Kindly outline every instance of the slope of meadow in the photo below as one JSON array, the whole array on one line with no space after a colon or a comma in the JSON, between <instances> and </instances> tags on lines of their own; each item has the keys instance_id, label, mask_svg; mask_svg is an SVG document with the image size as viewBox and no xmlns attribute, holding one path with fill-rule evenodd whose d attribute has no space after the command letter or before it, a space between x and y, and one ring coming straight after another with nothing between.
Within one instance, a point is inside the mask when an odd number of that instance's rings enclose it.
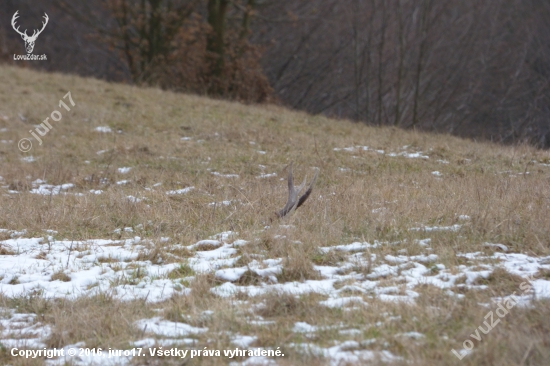
<instances>
[{"instance_id":1,"label":"slope of meadow","mask_svg":"<svg viewBox=\"0 0 550 366\"><path fill-rule=\"evenodd\" d=\"M44 74L16 68L0 67L0 119L0 363L14 365L107 365L222 364L303 365L309 364L476 365L541 365L550 363L550 153L526 146L506 147L388 128L376 128L299 113L273 106L252 106L62 75ZM315 166L321 171L311 198L291 218L271 221L273 214L285 204L287 166L292 160L297 183L313 176ZM64 356L27 358L12 355L12 349L64 349ZM51 129L38 141L31 135L47 116ZM151 350L173 350L171 355L151 357ZM87 348L93 351L69 357L70 349ZM108 359L110 348L120 353ZM74 106L64 97L70 91Z\"/></svg>"}]
</instances>

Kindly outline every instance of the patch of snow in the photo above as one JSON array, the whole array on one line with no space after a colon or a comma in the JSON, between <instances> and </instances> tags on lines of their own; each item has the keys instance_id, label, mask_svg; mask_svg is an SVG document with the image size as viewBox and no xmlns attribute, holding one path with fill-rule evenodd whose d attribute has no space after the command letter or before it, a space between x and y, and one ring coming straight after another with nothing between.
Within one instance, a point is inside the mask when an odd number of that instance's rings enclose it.
<instances>
[{"instance_id":1,"label":"patch of snow","mask_svg":"<svg viewBox=\"0 0 550 366\"><path fill-rule=\"evenodd\" d=\"M485 247L494 248L500 250L504 252L508 252L508 247L503 244L496 244L488 243L484 243L483 246Z\"/></svg>"},{"instance_id":2,"label":"patch of snow","mask_svg":"<svg viewBox=\"0 0 550 366\"><path fill-rule=\"evenodd\" d=\"M293 332L300 333L312 333L317 331L318 329L318 327L317 326L313 326L305 322L296 322L293 328Z\"/></svg>"},{"instance_id":3,"label":"patch of snow","mask_svg":"<svg viewBox=\"0 0 550 366\"><path fill-rule=\"evenodd\" d=\"M256 177L256 178L261 179L269 178L274 177L278 176L277 175L276 173L264 173L266 174L262 174Z\"/></svg>"},{"instance_id":4,"label":"patch of snow","mask_svg":"<svg viewBox=\"0 0 550 366\"><path fill-rule=\"evenodd\" d=\"M342 329L338 331L340 334L345 335L354 336L364 334L362 333L364 332L359 329ZM376 343L374 339L372 343ZM362 343L364 343L363 341Z\"/></svg>"},{"instance_id":5,"label":"patch of snow","mask_svg":"<svg viewBox=\"0 0 550 366\"><path fill-rule=\"evenodd\" d=\"M210 206L215 207L218 206L229 206L233 203L232 202L231 200L224 200L226 201L216 202L212 202L207 205Z\"/></svg>"},{"instance_id":6,"label":"patch of snow","mask_svg":"<svg viewBox=\"0 0 550 366\"><path fill-rule=\"evenodd\" d=\"M211 172L211 174L217 176L227 178L239 178L239 175L235 174L222 174L218 172Z\"/></svg>"},{"instance_id":7,"label":"patch of snow","mask_svg":"<svg viewBox=\"0 0 550 366\"><path fill-rule=\"evenodd\" d=\"M370 147L366 146L350 146L352 147L340 148L335 148L332 150L337 151L355 152L358 151L368 151Z\"/></svg>"},{"instance_id":8,"label":"patch of snow","mask_svg":"<svg viewBox=\"0 0 550 366\"><path fill-rule=\"evenodd\" d=\"M361 305L366 306L369 304L365 302L362 297L358 296L352 296L350 297L340 297L332 298L322 301L318 302L322 305L332 308L342 308L349 304L357 304Z\"/></svg>"},{"instance_id":9,"label":"patch of snow","mask_svg":"<svg viewBox=\"0 0 550 366\"><path fill-rule=\"evenodd\" d=\"M132 300L138 298L144 298L151 302L161 301L181 290L181 286L168 279L159 278L176 268L178 264L155 265L150 263L136 261L139 251L144 250L139 236L131 239L121 240L107 240L101 239L82 241L62 241L52 240L43 244L43 238L22 238L3 240L0 244L16 254L0 256L0 292L9 297L19 296L32 292L41 291L44 297L49 298L65 297L71 299L81 296L108 293L121 300ZM58 281L51 281L51 275L61 271L69 275L70 280L66 282ZM139 270L142 275L129 284L126 279L134 277ZM190 291L183 288L184 292Z\"/></svg>"},{"instance_id":10,"label":"patch of snow","mask_svg":"<svg viewBox=\"0 0 550 366\"><path fill-rule=\"evenodd\" d=\"M456 224L455 225L449 226L435 226L429 227L431 226L417 227L411 228L408 230L413 231L424 231L428 232L435 231L458 231L462 226L463 225Z\"/></svg>"},{"instance_id":11,"label":"patch of snow","mask_svg":"<svg viewBox=\"0 0 550 366\"><path fill-rule=\"evenodd\" d=\"M48 195L57 195L61 193L61 191L74 187L74 184L70 183L66 183L68 184L64 184L56 186L52 185L44 184L39 185L37 188L34 188L29 192L33 194Z\"/></svg>"},{"instance_id":12,"label":"patch of snow","mask_svg":"<svg viewBox=\"0 0 550 366\"><path fill-rule=\"evenodd\" d=\"M45 342L51 333L51 329L49 325L44 325L37 321L37 314L16 313L13 309L2 309L0 310L4 315L0 317L0 342L4 347L15 348L46 348Z\"/></svg>"},{"instance_id":13,"label":"patch of snow","mask_svg":"<svg viewBox=\"0 0 550 366\"><path fill-rule=\"evenodd\" d=\"M166 194L168 195L172 195L185 194L189 192L194 189L194 186L190 186L182 189L176 190L167 191Z\"/></svg>"},{"instance_id":14,"label":"patch of snow","mask_svg":"<svg viewBox=\"0 0 550 366\"><path fill-rule=\"evenodd\" d=\"M250 347L258 338L259 337L253 336L249 336L237 335L232 339L231 343L235 344L238 347L243 348L245 349Z\"/></svg>"},{"instance_id":15,"label":"patch of snow","mask_svg":"<svg viewBox=\"0 0 550 366\"><path fill-rule=\"evenodd\" d=\"M414 332L409 332L398 334L396 335L398 336L402 336L415 339L420 339L425 338L425 335L421 333L412 331Z\"/></svg>"},{"instance_id":16,"label":"patch of snow","mask_svg":"<svg viewBox=\"0 0 550 366\"><path fill-rule=\"evenodd\" d=\"M105 133L111 133L112 131L112 129L108 126L99 126L94 129L94 130L98 132Z\"/></svg>"},{"instance_id":17,"label":"patch of snow","mask_svg":"<svg viewBox=\"0 0 550 366\"><path fill-rule=\"evenodd\" d=\"M152 318L139 320L134 324L145 333L152 333L158 336L169 337L184 337L192 335L197 335L206 332L208 328L193 327L185 323L168 321L164 320L160 317L156 317Z\"/></svg>"},{"instance_id":18,"label":"patch of snow","mask_svg":"<svg viewBox=\"0 0 550 366\"><path fill-rule=\"evenodd\" d=\"M227 281L234 282L240 279L240 277L248 270L245 268L226 268L228 269L223 269L216 271L215 275L217 279L219 279L223 281Z\"/></svg>"},{"instance_id":19,"label":"patch of snow","mask_svg":"<svg viewBox=\"0 0 550 366\"><path fill-rule=\"evenodd\" d=\"M143 198L138 198L134 196L130 195L126 197L130 202L134 203L138 203L142 201L145 198L141 197Z\"/></svg>"},{"instance_id":20,"label":"patch of snow","mask_svg":"<svg viewBox=\"0 0 550 366\"><path fill-rule=\"evenodd\" d=\"M402 153L393 153L387 154L387 156L394 157L402 156L406 158L415 159L419 158L422 159L429 159L429 156L423 155L422 156L422 152L409 153L405 152L400 152Z\"/></svg>"},{"instance_id":21,"label":"patch of snow","mask_svg":"<svg viewBox=\"0 0 550 366\"><path fill-rule=\"evenodd\" d=\"M31 155L26 157L21 158L22 161L25 162L29 163L34 162L37 160L34 156Z\"/></svg>"},{"instance_id":22,"label":"patch of snow","mask_svg":"<svg viewBox=\"0 0 550 366\"><path fill-rule=\"evenodd\" d=\"M206 240L201 240L194 244L187 247L188 249L193 250L201 249L201 247L219 247L223 244L220 241L212 239L204 239Z\"/></svg>"},{"instance_id":23,"label":"patch of snow","mask_svg":"<svg viewBox=\"0 0 550 366\"><path fill-rule=\"evenodd\" d=\"M340 245L328 247L322 247L318 248L323 252L326 253L332 250L347 252L352 252L363 251L367 249L368 248L373 248L377 247L366 242L363 243L359 242L353 242L355 243L344 245Z\"/></svg>"}]
</instances>

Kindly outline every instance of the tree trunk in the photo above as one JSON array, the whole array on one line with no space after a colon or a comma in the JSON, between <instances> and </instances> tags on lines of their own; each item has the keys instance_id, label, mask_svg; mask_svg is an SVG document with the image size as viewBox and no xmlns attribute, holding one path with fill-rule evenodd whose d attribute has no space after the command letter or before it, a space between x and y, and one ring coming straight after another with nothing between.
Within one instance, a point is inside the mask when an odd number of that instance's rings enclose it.
<instances>
[{"instance_id":1,"label":"tree trunk","mask_svg":"<svg viewBox=\"0 0 550 366\"><path fill-rule=\"evenodd\" d=\"M225 30L225 22L229 0L208 0L208 7L207 5L208 15L207 20L212 29L207 41L207 50L212 56L212 67L211 71L213 76L218 77L222 76L224 67L225 46L224 42Z\"/></svg>"}]
</instances>

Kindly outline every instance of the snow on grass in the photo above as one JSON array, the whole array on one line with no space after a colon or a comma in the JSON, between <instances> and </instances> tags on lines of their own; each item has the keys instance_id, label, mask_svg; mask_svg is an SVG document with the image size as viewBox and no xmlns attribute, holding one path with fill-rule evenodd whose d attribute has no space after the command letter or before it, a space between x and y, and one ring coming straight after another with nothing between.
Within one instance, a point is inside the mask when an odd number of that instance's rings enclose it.
<instances>
[{"instance_id":1,"label":"snow on grass","mask_svg":"<svg viewBox=\"0 0 550 366\"><path fill-rule=\"evenodd\" d=\"M258 338L259 337L253 336L248 336L240 335L236 334L233 338L231 342L232 343L238 347L243 348L245 349L250 347Z\"/></svg>"},{"instance_id":2,"label":"snow on grass","mask_svg":"<svg viewBox=\"0 0 550 366\"><path fill-rule=\"evenodd\" d=\"M361 349L364 346L357 341L349 340L335 346L326 348L311 344L304 343L300 344L291 344L298 352L328 359L331 365L337 366L347 364L364 364L368 362L379 360L382 362L388 362L401 361L402 358L394 355L388 351L373 351Z\"/></svg>"},{"instance_id":3,"label":"snow on grass","mask_svg":"<svg viewBox=\"0 0 550 366\"><path fill-rule=\"evenodd\" d=\"M57 195L61 193L63 191L74 187L74 184L70 183L66 183L68 184L57 185L57 186L46 184L41 184L31 190L30 193L34 194L47 195Z\"/></svg>"},{"instance_id":4,"label":"snow on grass","mask_svg":"<svg viewBox=\"0 0 550 366\"><path fill-rule=\"evenodd\" d=\"M99 126L94 129L96 132L105 133L111 133L112 131L112 129L108 126Z\"/></svg>"},{"instance_id":5,"label":"snow on grass","mask_svg":"<svg viewBox=\"0 0 550 366\"><path fill-rule=\"evenodd\" d=\"M230 178L239 178L239 175L235 174L224 174L217 172L211 172L211 174L219 177Z\"/></svg>"},{"instance_id":6,"label":"snow on grass","mask_svg":"<svg viewBox=\"0 0 550 366\"><path fill-rule=\"evenodd\" d=\"M373 151L379 154L385 154L385 152L384 150L376 149L369 148L368 146L363 146L357 145L359 146L354 146L343 148L335 148L332 150L337 151L355 152L360 151Z\"/></svg>"},{"instance_id":7,"label":"snow on grass","mask_svg":"<svg viewBox=\"0 0 550 366\"><path fill-rule=\"evenodd\" d=\"M233 203L232 202L231 200L223 200L225 201L217 202L212 202L207 205L213 207L224 206L229 206Z\"/></svg>"},{"instance_id":8,"label":"snow on grass","mask_svg":"<svg viewBox=\"0 0 550 366\"><path fill-rule=\"evenodd\" d=\"M396 336L400 336L415 339L420 339L425 338L425 335L421 333L412 331L412 332L401 333L396 335Z\"/></svg>"},{"instance_id":9,"label":"snow on grass","mask_svg":"<svg viewBox=\"0 0 550 366\"><path fill-rule=\"evenodd\" d=\"M282 272L282 264L281 266L282 259L271 259L260 262L254 260L245 267L233 268L228 268L219 270L215 272L215 276L220 280L234 282L238 280L242 275L248 271L253 272L271 282L276 282L276 279L273 277Z\"/></svg>"},{"instance_id":10,"label":"snow on grass","mask_svg":"<svg viewBox=\"0 0 550 366\"><path fill-rule=\"evenodd\" d=\"M494 248L500 250L504 252L508 252L508 247L502 244L484 243L483 246L485 247Z\"/></svg>"},{"instance_id":11,"label":"snow on grass","mask_svg":"<svg viewBox=\"0 0 550 366\"><path fill-rule=\"evenodd\" d=\"M255 178L262 179L275 177L278 175L275 173L263 173L258 176Z\"/></svg>"},{"instance_id":12,"label":"snow on grass","mask_svg":"<svg viewBox=\"0 0 550 366\"><path fill-rule=\"evenodd\" d=\"M394 152L390 153L386 153L385 150L373 149L367 146L363 146L357 145L359 146L354 146L342 148L334 148L333 151L342 151L354 153L360 151L372 151L377 153L383 155L390 157L402 157L414 159L420 158L421 159L429 159L429 157L422 152L413 152L411 153L404 151L397 153ZM405 150L409 147L404 145L403 150Z\"/></svg>"},{"instance_id":13,"label":"snow on grass","mask_svg":"<svg viewBox=\"0 0 550 366\"><path fill-rule=\"evenodd\" d=\"M2 316L0 316L0 343L3 347L10 348L25 348L30 349L47 347L43 342L50 336L51 330L50 326L42 324L36 320L37 314L15 313L14 309L0 309Z\"/></svg>"},{"instance_id":14,"label":"snow on grass","mask_svg":"<svg viewBox=\"0 0 550 366\"><path fill-rule=\"evenodd\" d=\"M142 201L144 199L146 199L144 197L138 198L134 196L130 195L128 195L127 198L130 202L134 203L138 203Z\"/></svg>"},{"instance_id":15,"label":"snow on grass","mask_svg":"<svg viewBox=\"0 0 550 366\"><path fill-rule=\"evenodd\" d=\"M317 331L319 327L311 325L305 322L296 322L293 329L293 332L302 333L313 333Z\"/></svg>"},{"instance_id":16,"label":"snow on grass","mask_svg":"<svg viewBox=\"0 0 550 366\"><path fill-rule=\"evenodd\" d=\"M408 229L411 231L423 231L427 232L436 231L457 231L463 226L459 224L454 224L456 225L448 226L431 226L433 227L427 226L419 227L415 227Z\"/></svg>"},{"instance_id":17,"label":"snow on grass","mask_svg":"<svg viewBox=\"0 0 550 366\"><path fill-rule=\"evenodd\" d=\"M150 302L156 302L171 296L176 291L189 291L163 277L178 264L156 265L146 261L136 261L139 251L144 249L139 236L133 239L121 240L56 241L52 240L47 242L42 238L27 238L9 239L1 242L2 246L15 254L0 256L0 291L6 296L15 297L38 291L46 298L66 297L73 299L80 296L107 293L124 300L143 298ZM64 280L52 280L52 276L62 272Z\"/></svg>"},{"instance_id":18,"label":"snow on grass","mask_svg":"<svg viewBox=\"0 0 550 366\"><path fill-rule=\"evenodd\" d=\"M352 271L358 265L367 266L368 262L361 253L374 246L367 243L357 243L320 249L321 251L338 250L350 253L348 259L336 266L314 266L323 279L279 283L277 277L282 271L282 258L274 258L250 261L246 266L233 267L239 258L239 248L248 242L234 239L235 233L226 232L213 236L220 239L206 239L184 247L193 252L193 256L185 260L188 266L197 273L213 272L216 278L225 283L211 288L212 292L222 297L231 297L241 292L253 297L274 291L298 295L314 292L329 296L320 304L331 307L340 307L350 305L367 305L369 298L385 301L413 303L418 294L415 290L416 286L430 284L445 290L453 289L458 278L467 278L460 286L471 288L484 288L475 284L478 278L487 278L495 267L501 266L511 273L524 277L532 276L540 270L550 270L550 258L539 258L517 253L497 253L486 255L480 252L459 254L467 258L475 260L476 264L459 266L452 271L446 268L435 254L371 256L372 267L366 275ZM175 280L168 279L166 274L179 267L180 263L160 264L137 260L139 252L147 252L147 243L138 236L130 239L119 240L101 239L76 241L18 237L2 241L0 245L12 255L0 255L0 291L7 296L13 297L23 295L33 291L41 291L45 297L66 297L70 298L103 292L107 292L120 299L127 300L144 297L149 303L166 300L176 293L186 293L190 291ZM550 297L550 280L538 279L532 283L537 297L545 298ZM238 285L234 284L248 271L254 272L262 283L258 285ZM334 289L334 283L343 280L354 280L356 284ZM398 286L383 286L380 282L390 278L402 284ZM52 275L63 272L65 280L52 280ZM349 296L349 290L364 294L360 296ZM134 230L129 227L123 230L128 233ZM491 264L477 263L484 260ZM234 243L227 243L230 237Z\"/></svg>"},{"instance_id":19,"label":"snow on grass","mask_svg":"<svg viewBox=\"0 0 550 366\"><path fill-rule=\"evenodd\" d=\"M230 297L236 295L241 292L253 297L262 295L271 292L287 293L294 295L301 295L311 293L316 293L327 294L335 290L333 286L335 280L307 280L303 282L288 282L280 284L253 286L237 286L232 283L227 282L222 285L212 288L211 291L221 297Z\"/></svg>"},{"instance_id":20,"label":"snow on grass","mask_svg":"<svg viewBox=\"0 0 550 366\"><path fill-rule=\"evenodd\" d=\"M350 304L357 305L364 305L364 306L368 305L363 299L362 297L358 296L353 296L349 297L338 297L332 298L322 301L320 301L320 304L331 308L343 308Z\"/></svg>"},{"instance_id":21,"label":"snow on grass","mask_svg":"<svg viewBox=\"0 0 550 366\"><path fill-rule=\"evenodd\" d=\"M387 155L392 157L397 156L402 156L406 158L416 159L417 158L425 159L429 159L429 156L426 155L422 155L422 152L418 152L412 153L403 152L398 154L394 153L391 153Z\"/></svg>"},{"instance_id":22,"label":"snow on grass","mask_svg":"<svg viewBox=\"0 0 550 366\"><path fill-rule=\"evenodd\" d=\"M185 323L168 321L158 317L147 319L143 319L136 322L136 326L144 332L147 333L152 333L158 336L169 337L173 338L176 337L187 337L193 335L197 335L205 332L209 329L205 328L194 327Z\"/></svg>"},{"instance_id":23,"label":"snow on grass","mask_svg":"<svg viewBox=\"0 0 550 366\"><path fill-rule=\"evenodd\" d=\"M371 250L397 244L384 242L367 243L361 242L320 248L321 254L334 250L344 253L344 259L337 265L314 266L322 278L314 280L279 282L277 276L283 269L283 258L254 259L245 266L235 267L242 247L250 243L237 238L239 233L226 231L190 245L174 244L190 251L193 255L184 261L195 273L214 273L217 283L211 285L210 292L224 298L231 298L241 293L253 297L275 292L296 295L316 293L326 296L319 300L319 305L347 310L370 307L372 302L380 301L412 306L418 297L417 286L430 285L443 289L448 295L463 298L463 294L452 292L455 287L482 289L488 287L477 283L479 278L488 278L495 268L501 267L513 274L526 278L531 277L541 270L550 270L550 257L536 257L518 253L502 253L486 254L479 252L457 254L468 260L467 264L462 264L451 269L440 263L437 255L429 253L406 255L406 250L400 250L397 254L370 254L370 261L366 258ZM37 292L48 298L68 298L105 293L122 300L144 299L150 303L166 301L176 294L187 295L190 291L179 278L171 279L167 274L180 267L182 263L156 264L138 258L139 254L147 250L147 242L138 236L121 240L99 239L78 241L54 240L51 236L47 239L18 237L1 241L0 245L10 254L0 256L0 290L6 297L15 297ZM198 345L198 337L210 329L155 317L138 320L135 324L144 336L132 343L136 347L183 345L185 347ZM311 343L289 344L299 352L326 358L330 364L401 361L399 357L385 350L376 351L365 349L371 340L363 342L348 340L326 347ZM37 322L35 314L16 314L9 309L0 320L2 330L0 343L7 347L44 348L44 339L51 333L50 328ZM539 278L531 281L534 297L522 296L520 305L527 307L532 299L550 298L550 280ZM292 330L313 340L324 327L296 321ZM231 343L243 349L251 346L259 338L233 333ZM260 283L255 285L240 285L236 282L249 270L258 276ZM102 365L101 359L91 355L80 359L70 358L75 365ZM251 356L240 364L277 364L269 358ZM394 335L418 340L425 337L421 333L410 332ZM354 336L362 333L359 329L340 330L342 335ZM131 362L131 357L115 357L119 365ZM268 325L274 322L250 319L249 324ZM63 365L64 359L47 360L48 365ZM429 250L430 237L417 241L424 243L423 250ZM355 268L368 265L371 269L365 273L356 272ZM135 229L127 227L117 232L131 234ZM184 281L192 281L194 276L187 276ZM335 286L338 281L346 285Z\"/></svg>"},{"instance_id":24,"label":"snow on grass","mask_svg":"<svg viewBox=\"0 0 550 366\"><path fill-rule=\"evenodd\" d=\"M177 190L171 190L166 192L167 195L174 195L185 194L189 192L195 188L192 186L181 189Z\"/></svg>"},{"instance_id":25,"label":"snow on grass","mask_svg":"<svg viewBox=\"0 0 550 366\"><path fill-rule=\"evenodd\" d=\"M332 150L337 151L344 151L353 153L360 151L372 151L382 155L385 155L391 157L397 157L401 156L410 159L429 159L430 157L426 155L422 152L413 152L411 153L404 151L397 153L393 152L391 153L387 153L383 150L373 149L367 146L351 146L347 147L340 148L336 147ZM405 149L409 146L404 146L403 149Z\"/></svg>"},{"instance_id":26,"label":"snow on grass","mask_svg":"<svg viewBox=\"0 0 550 366\"><path fill-rule=\"evenodd\" d=\"M329 247L320 247L319 249L323 252L328 252L332 250L334 250L346 252L354 252L363 251L367 249L368 248L373 248L377 247L377 242L373 245L366 242L363 243L359 242L355 242L350 244L345 245L341 245Z\"/></svg>"},{"instance_id":27,"label":"snow on grass","mask_svg":"<svg viewBox=\"0 0 550 366\"><path fill-rule=\"evenodd\" d=\"M26 157L21 158L22 161L25 162L29 163L34 162L37 160L34 156L31 155Z\"/></svg>"},{"instance_id":28,"label":"snow on grass","mask_svg":"<svg viewBox=\"0 0 550 366\"><path fill-rule=\"evenodd\" d=\"M358 151L368 151L370 147L366 146L350 146L352 147L340 148L335 148L332 150L337 151L355 152Z\"/></svg>"},{"instance_id":29,"label":"snow on grass","mask_svg":"<svg viewBox=\"0 0 550 366\"><path fill-rule=\"evenodd\" d=\"M119 173L124 174L126 174L130 172L132 168L130 167L121 167L117 169Z\"/></svg>"}]
</instances>

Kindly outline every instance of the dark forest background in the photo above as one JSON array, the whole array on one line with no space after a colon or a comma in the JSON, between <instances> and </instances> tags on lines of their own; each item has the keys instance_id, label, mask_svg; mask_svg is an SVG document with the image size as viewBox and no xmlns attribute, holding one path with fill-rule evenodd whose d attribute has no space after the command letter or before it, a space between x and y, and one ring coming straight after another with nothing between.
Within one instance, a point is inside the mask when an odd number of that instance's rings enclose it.
<instances>
[{"instance_id":1,"label":"dark forest background","mask_svg":"<svg viewBox=\"0 0 550 366\"><path fill-rule=\"evenodd\" d=\"M289 0L101 0L97 1L61 0L3 0L0 4L0 61L8 64L96 77L107 80L159 86L163 88L249 102L273 102L313 113L350 119L370 124L411 128L507 143L530 143L545 148L550 148L550 0L325 0L311 1ZM13 54L25 54L22 38L12 29L11 19L17 9L20 16L17 22L21 29L40 29L45 11L50 19L46 29L37 39L34 54L47 54L48 62L13 61Z\"/></svg>"}]
</instances>

